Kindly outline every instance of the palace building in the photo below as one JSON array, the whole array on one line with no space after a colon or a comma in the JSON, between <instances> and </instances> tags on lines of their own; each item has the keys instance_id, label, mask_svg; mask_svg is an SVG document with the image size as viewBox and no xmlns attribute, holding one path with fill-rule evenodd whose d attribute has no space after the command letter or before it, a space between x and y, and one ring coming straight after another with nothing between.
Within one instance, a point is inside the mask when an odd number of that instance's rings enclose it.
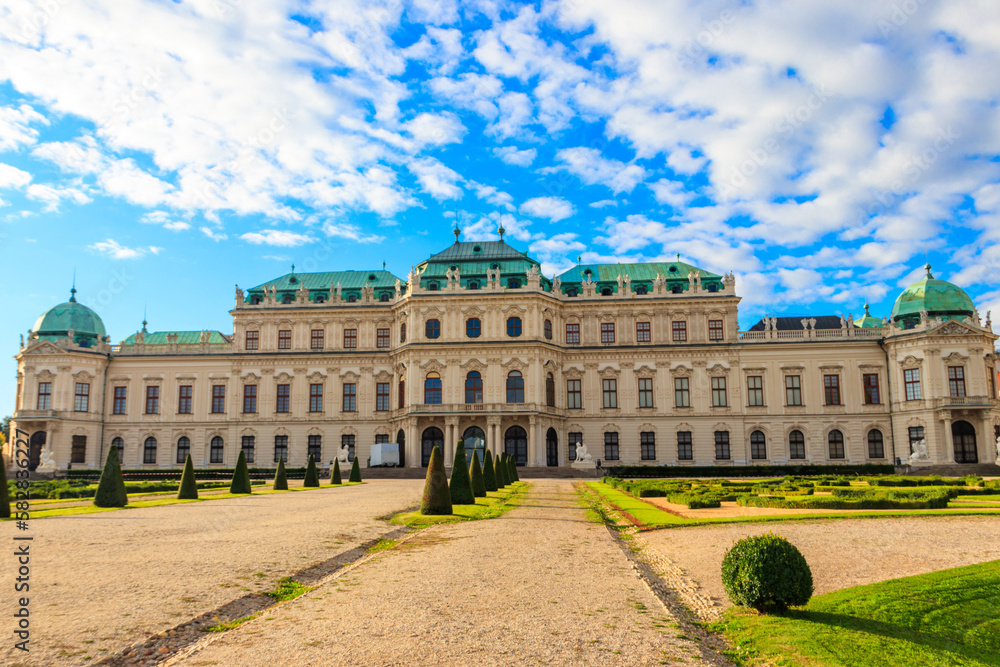
<instances>
[{"instance_id":1,"label":"palace building","mask_svg":"<svg viewBox=\"0 0 1000 667\"><path fill-rule=\"evenodd\" d=\"M996 460L995 440L1000 433L995 341L988 315L984 325L965 291L930 274L903 291L887 319L864 317L766 317L747 331L739 331L736 278L710 273L683 262L579 265L551 279L543 275L538 262L502 240L498 241L458 242L418 264L404 280L384 270L290 273L235 295L232 331L140 331L113 345L98 314L72 297L39 317L18 352L16 404L12 427L29 433L33 467L45 446L59 468L100 468L110 446L118 448L124 468L180 468L189 452L198 467L232 468L241 449L254 467L273 467L280 456L291 466L303 466L310 452L326 463L344 446L364 464L374 443L398 442L405 467L426 467L432 446L440 445L450 466L458 440L480 437L490 452L508 451L521 467L568 466L580 441L604 464L709 465L888 463L927 451L914 464L990 463Z\"/></svg>"}]
</instances>

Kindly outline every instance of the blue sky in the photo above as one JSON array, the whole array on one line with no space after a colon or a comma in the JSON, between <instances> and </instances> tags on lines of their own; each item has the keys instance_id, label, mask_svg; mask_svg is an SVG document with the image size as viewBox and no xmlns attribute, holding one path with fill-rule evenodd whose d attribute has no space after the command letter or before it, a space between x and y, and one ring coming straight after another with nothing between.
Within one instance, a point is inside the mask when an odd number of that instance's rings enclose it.
<instances>
[{"instance_id":1,"label":"blue sky","mask_svg":"<svg viewBox=\"0 0 1000 667\"><path fill-rule=\"evenodd\" d=\"M548 276L584 262L640 261L680 257L714 272L735 271L743 327L768 314L859 314L866 296L875 315L887 315L898 292L919 276L928 258L938 275L966 287L982 312L1000 307L995 277L1000 258L1000 7L993 1L644 1L566 0L541 3L394 1L134 0L128 3L13 0L0 9L0 241L5 266L0 281L8 306L0 331L10 353L41 311L66 299L75 268L79 300L100 312L115 343L139 328L145 306L151 330L215 328L229 333L234 283L247 288L286 272L294 261L300 271L386 267L398 275L453 240L450 230L457 220L466 240L491 238L502 221L510 243L540 259ZM15 366L9 355L0 389L0 414L12 411Z\"/></svg>"}]
</instances>

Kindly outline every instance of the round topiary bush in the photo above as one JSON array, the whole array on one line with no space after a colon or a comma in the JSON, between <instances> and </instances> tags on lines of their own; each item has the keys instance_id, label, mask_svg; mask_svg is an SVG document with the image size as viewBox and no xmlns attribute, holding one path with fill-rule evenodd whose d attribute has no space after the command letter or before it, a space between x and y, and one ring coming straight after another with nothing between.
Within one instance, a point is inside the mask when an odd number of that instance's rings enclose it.
<instances>
[{"instance_id":1,"label":"round topiary bush","mask_svg":"<svg viewBox=\"0 0 1000 667\"><path fill-rule=\"evenodd\" d=\"M810 568L799 550L784 538L771 533L740 539L724 556L722 567L722 579L726 593L733 604L754 609L763 613L783 612L790 606L799 606L807 603L813 593L813 582Z\"/></svg>"}]
</instances>

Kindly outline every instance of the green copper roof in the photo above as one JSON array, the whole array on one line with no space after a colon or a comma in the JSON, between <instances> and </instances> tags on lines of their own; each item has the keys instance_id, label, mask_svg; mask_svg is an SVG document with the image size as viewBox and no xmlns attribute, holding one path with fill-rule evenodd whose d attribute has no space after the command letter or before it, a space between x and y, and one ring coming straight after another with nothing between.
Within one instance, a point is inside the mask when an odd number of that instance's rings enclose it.
<instances>
[{"instance_id":1,"label":"green copper roof","mask_svg":"<svg viewBox=\"0 0 1000 667\"><path fill-rule=\"evenodd\" d=\"M467 242L457 242L443 251L431 256L426 262L462 262L466 261L485 262L496 260L527 260L533 263L538 264L524 253L515 249L505 242L501 241Z\"/></svg>"},{"instance_id":2,"label":"green copper roof","mask_svg":"<svg viewBox=\"0 0 1000 667\"><path fill-rule=\"evenodd\" d=\"M176 344L199 344L202 331L164 331L162 332L146 332L144 342L147 345L165 345L169 343L167 336L172 334L177 336ZM229 341L224 335L217 331L213 330L209 332L209 344L215 344L228 343ZM121 345L135 345L136 334L133 334L122 341Z\"/></svg>"},{"instance_id":3,"label":"green copper roof","mask_svg":"<svg viewBox=\"0 0 1000 667\"><path fill-rule=\"evenodd\" d=\"M877 328L882 326L882 320L871 315L869 311L869 305L866 301L864 305L864 316L854 321L855 328Z\"/></svg>"},{"instance_id":4,"label":"green copper roof","mask_svg":"<svg viewBox=\"0 0 1000 667\"><path fill-rule=\"evenodd\" d=\"M340 283L342 290L360 290L366 283L376 288L394 288L397 277L390 272L381 270L355 270L309 273L289 273L249 289L248 293L262 294L265 285L273 285L279 293L296 292L304 284L308 290L319 290L326 291Z\"/></svg>"},{"instance_id":5,"label":"green copper roof","mask_svg":"<svg viewBox=\"0 0 1000 667\"><path fill-rule=\"evenodd\" d=\"M721 276L711 273L689 264L680 261L670 262L624 263L608 264L581 264L559 275L562 284L583 282L586 276L586 271L590 271L590 279L594 282L616 282L618 275L629 276L633 285L637 282L651 282L659 274L669 281L683 280L687 282L689 273L696 270L700 272L703 286L708 281L721 281Z\"/></svg>"},{"instance_id":6,"label":"green copper roof","mask_svg":"<svg viewBox=\"0 0 1000 667\"><path fill-rule=\"evenodd\" d=\"M48 310L39 317L31 331L42 340L54 340L65 338L70 330L74 330L76 341L84 339L90 342L94 342L105 337L106 333L104 325L100 317L93 310L75 301L75 287L71 292L71 297L69 301L58 305Z\"/></svg>"},{"instance_id":7,"label":"green copper roof","mask_svg":"<svg viewBox=\"0 0 1000 667\"><path fill-rule=\"evenodd\" d=\"M974 311L974 305L970 297L960 288L952 283L934 278L929 264L925 267L927 272L925 277L906 288L897 299L892 310L892 320L896 322L905 319L918 319L922 310L932 317L960 317L971 316Z\"/></svg>"},{"instance_id":8,"label":"green copper roof","mask_svg":"<svg viewBox=\"0 0 1000 667\"><path fill-rule=\"evenodd\" d=\"M459 270L462 284L467 287L470 279L483 285L487 270L497 268L504 279L518 277L523 285L526 280L525 274L532 266L540 267L539 262L501 240L500 241L456 242L446 249L434 255L417 266L422 286L426 288L428 279L446 280L448 270L454 267ZM542 285L547 287L549 283L548 278L541 276Z\"/></svg>"}]
</instances>

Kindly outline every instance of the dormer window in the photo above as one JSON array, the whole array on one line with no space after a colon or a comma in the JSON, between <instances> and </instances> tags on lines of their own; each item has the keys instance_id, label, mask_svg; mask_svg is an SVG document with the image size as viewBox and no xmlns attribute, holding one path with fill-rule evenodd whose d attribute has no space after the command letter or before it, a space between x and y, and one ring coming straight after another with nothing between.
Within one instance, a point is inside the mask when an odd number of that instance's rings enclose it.
<instances>
[{"instance_id":1,"label":"dormer window","mask_svg":"<svg viewBox=\"0 0 1000 667\"><path fill-rule=\"evenodd\" d=\"M467 289L473 290L477 290L480 289L479 283L476 281L470 281L467 285Z\"/></svg>"},{"instance_id":2,"label":"dormer window","mask_svg":"<svg viewBox=\"0 0 1000 667\"><path fill-rule=\"evenodd\" d=\"M606 287L601 289L601 295L604 296L611 296L612 292L611 288Z\"/></svg>"},{"instance_id":3,"label":"dormer window","mask_svg":"<svg viewBox=\"0 0 1000 667\"><path fill-rule=\"evenodd\" d=\"M481 246L477 245L473 247L473 252L477 254L481 253L483 251L482 250Z\"/></svg>"},{"instance_id":4,"label":"dormer window","mask_svg":"<svg viewBox=\"0 0 1000 667\"><path fill-rule=\"evenodd\" d=\"M376 275L374 274L369 274L368 279L369 282L375 282L377 279Z\"/></svg>"},{"instance_id":5,"label":"dormer window","mask_svg":"<svg viewBox=\"0 0 1000 667\"><path fill-rule=\"evenodd\" d=\"M521 283L519 279L512 278L508 280L508 288L513 289L517 289L521 287Z\"/></svg>"},{"instance_id":6,"label":"dormer window","mask_svg":"<svg viewBox=\"0 0 1000 667\"><path fill-rule=\"evenodd\" d=\"M294 284L298 282L297 278L295 276L291 276L288 281L292 284Z\"/></svg>"},{"instance_id":7,"label":"dormer window","mask_svg":"<svg viewBox=\"0 0 1000 667\"><path fill-rule=\"evenodd\" d=\"M566 296L569 297L576 297L578 293L576 289L571 288L566 291Z\"/></svg>"},{"instance_id":8,"label":"dormer window","mask_svg":"<svg viewBox=\"0 0 1000 667\"><path fill-rule=\"evenodd\" d=\"M250 301L251 305L257 305L261 303L261 297L258 295L252 295Z\"/></svg>"},{"instance_id":9,"label":"dormer window","mask_svg":"<svg viewBox=\"0 0 1000 667\"><path fill-rule=\"evenodd\" d=\"M669 267L668 271L671 273L676 273L677 271L677 267L672 265L672 266Z\"/></svg>"},{"instance_id":10,"label":"dormer window","mask_svg":"<svg viewBox=\"0 0 1000 667\"><path fill-rule=\"evenodd\" d=\"M294 302L294 298L295 298L293 294L285 294L282 298L282 303L285 304L290 304Z\"/></svg>"},{"instance_id":11,"label":"dormer window","mask_svg":"<svg viewBox=\"0 0 1000 667\"><path fill-rule=\"evenodd\" d=\"M352 294L348 295L347 300L349 303L353 303L357 302L357 297L355 294Z\"/></svg>"},{"instance_id":12,"label":"dormer window","mask_svg":"<svg viewBox=\"0 0 1000 667\"><path fill-rule=\"evenodd\" d=\"M707 291L711 293L714 293L718 291L718 286L714 283L709 283L707 286Z\"/></svg>"},{"instance_id":13,"label":"dormer window","mask_svg":"<svg viewBox=\"0 0 1000 667\"><path fill-rule=\"evenodd\" d=\"M321 294L318 294L315 299L315 303L323 303L327 300L326 299L325 295Z\"/></svg>"},{"instance_id":14,"label":"dormer window","mask_svg":"<svg viewBox=\"0 0 1000 667\"><path fill-rule=\"evenodd\" d=\"M383 292L380 296L379 298L380 302L388 302L390 299L390 294L385 292Z\"/></svg>"},{"instance_id":15,"label":"dormer window","mask_svg":"<svg viewBox=\"0 0 1000 667\"><path fill-rule=\"evenodd\" d=\"M647 288L641 285L636 287L635 292L636 295L646 295L647 293Z\"/></svg>"},{"instance_id":16,"label":"dormer window","mask_svg":"<svg viewBox=\"0 0 1000 667\"><path fill-rule=\"evenodd\" d=\"M587 269L583 272L584 274L584 275L589 277L590 276L592 275L592 271L591 269Z\"/></svg>"},{"instance_id":17,"label":"dormer window","mask_svg":"<svg viewBox=\"0 0 1000 667\"><path fill-rule=\"evenodd\" d=\"M439 287L437 283L428 283L427 289L430 291L437 291Z\"/></svg>"},{"instance_id":18,"label":"dormer window","mask_svg":"<svg viewBox=\"0 0 1000 667\"><path fill-rule=\"evenodd\" d=\"M671 292L674 294L680 294L682 290L681 286L679 285L673 285L671 288Z\"/></svg>"}]
</instances>

